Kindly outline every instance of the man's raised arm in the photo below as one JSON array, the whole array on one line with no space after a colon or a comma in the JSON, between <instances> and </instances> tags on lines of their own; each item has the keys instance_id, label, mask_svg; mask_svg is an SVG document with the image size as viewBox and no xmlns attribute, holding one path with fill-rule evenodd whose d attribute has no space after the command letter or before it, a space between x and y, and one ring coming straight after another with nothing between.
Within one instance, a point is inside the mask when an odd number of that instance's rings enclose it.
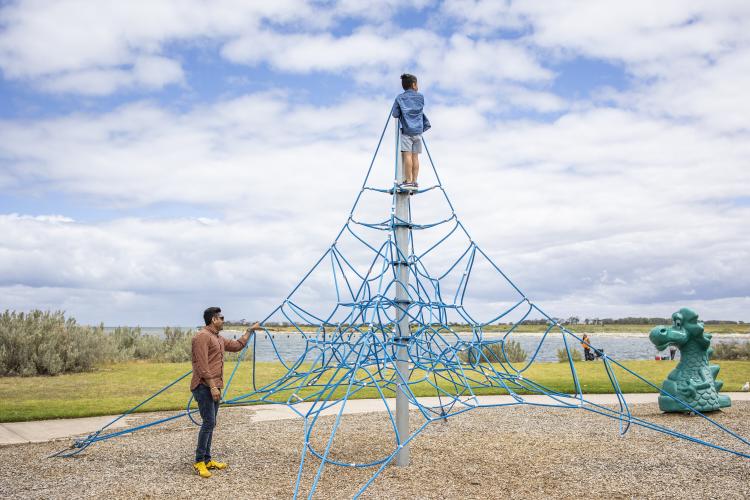
<instances>
[{"instance_id":1,"label":"man's raised arm","mask_svg":"<svg viewBox=\"0 0 750 500\"><path fill-rule=\"evenodd\" d=\"M221 337L224 343L225 350L229 352L237 352L243 349L246 345L249 339L251 332L256 331L262 329L258 321L248 328L241 338L237 340L232 340Z\"/></svg>"}]
</instances>

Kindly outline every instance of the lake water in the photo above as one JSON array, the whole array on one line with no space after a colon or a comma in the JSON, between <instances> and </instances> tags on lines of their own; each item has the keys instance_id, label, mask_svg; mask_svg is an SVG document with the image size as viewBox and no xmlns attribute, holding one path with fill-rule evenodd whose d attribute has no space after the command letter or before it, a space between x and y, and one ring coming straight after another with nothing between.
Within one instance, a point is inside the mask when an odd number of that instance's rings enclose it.
<instances>
[{"instance_id":1,"label":"lake water","mask_svg":"<svg viewBox=\"0 0 750 500\"><path fill-rule=\"evenodd\" d=\"M649 340L647 334L627 334L623 335L611 334L590 334L591 342L594 347L602 350L615 360L652 359L657 355L667 355L668 351L658 352L654 346ZM261 361L277 361L277 356L273 345L284 360L290 361L295 360L304 352L306 344L304 338L297 333L274 333L272 343L268 334L260 333L256 342L256 360ZM549 334L537 356L537 361L557 361L556 350L564 347L560 334L553 335ZM542 334L531 334L526 333L514 335L512 339L520 343L523 349L531 356L542 338ZM714 335L713 344L724 342L748 341L750 336L739 334ZM141 327L141 333L163 337L164 327ZM237 338L242 335L241 331L228 330L223 334L229 338ZM580 344L569 337L569 346L582 352ZM458 335L463 339L469 340L472 336L468 333ZM110 332L115 329L111 327L105 327L105 332ZM486 336L486 340L493 340L499 337ZM185 330L197 327L180 327Z\"/></svg>"},{"instance_id":2,"label":"lake water","mask_svg":"<svg viewBox=\"0 0 750 500\"><path fill-rule=\"evenodd\" d=\"M668 351L658 352L646 335L638 336L633 335L619 336L610 334L598 336L591 334L591 342L594 347L602 350L616 360L640 359L653 359L657 355L668 355ZM305 341L298 333L275 333L272 338L278 353L286 360L295 360L305 351ZM557 361L557 349L563 348L563 340L559 334L554 336L549 335L545 340L536 359L540 361ZM275 361L277 357L272 343L267 334L260 333L256 342L256 360L261 361ZM542 339L542 335L524 334L515 336L512 339L518 341L530 357ZM713 344L724 342L738 341L742 342L747 341L748 336L728 335L714 335ZM582 351L580 344L576 341L572 343L568 337L569 347ZM467 340L472 337L468 334L459 336ZM242 333L238 332L237 337Z\"/></svg>"}]
</instances>

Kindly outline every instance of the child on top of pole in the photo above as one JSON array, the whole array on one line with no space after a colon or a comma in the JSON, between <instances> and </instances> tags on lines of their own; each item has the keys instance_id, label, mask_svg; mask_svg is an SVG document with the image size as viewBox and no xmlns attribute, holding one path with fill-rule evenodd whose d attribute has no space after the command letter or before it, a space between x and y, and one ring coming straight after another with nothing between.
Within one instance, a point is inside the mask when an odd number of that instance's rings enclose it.
<instances>
[{"instance_id":1,"label":"child on top of pole","mask_svg":"<svg viewBox=\"0 0 750 500\"><path fill-rule=\"evenodd\" d=\"M414 191L418 188L417 178L419 170L419 160L418 156L422 151L422 133L432 127L423 111L424 105L424 96L418 92L418 85L416 76L409 74L401 74L401 80L404 91L396 97L392 110L392 116L399 119L401 131L400 142L400 150L402 154L404 178L400 187L405 190Z\"/></svg>"}]
</instances>

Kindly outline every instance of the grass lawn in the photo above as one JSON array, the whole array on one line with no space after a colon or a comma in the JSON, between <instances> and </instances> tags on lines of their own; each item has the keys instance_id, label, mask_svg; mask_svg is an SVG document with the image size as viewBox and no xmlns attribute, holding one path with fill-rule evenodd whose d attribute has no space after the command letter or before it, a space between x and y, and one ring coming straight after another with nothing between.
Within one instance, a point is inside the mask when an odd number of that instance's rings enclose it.
<instances>
[{"instance_id":1,"label":"grass lawn","mask_svg":"<svg viewBox=\"0 0 750 500\"><path fill-rule=\"evenodd\" d=\"M79 417L121 413L134 406L167 384L190 370L190 363L169 363L129 362L102 367L94 372L47 377L0 377L0 422ZM568 363L536 363L524 373L524 377L560 392L573 392L574 388ZM602 362L580 362L575 365L584 393L613 393ZM185 408L189 395L190 375L173 387L142 407L142 411L173 410ZM720 361L719 379L724 381L724 391L737 391L750 377L750 361ZM658 385L676 364L671 362L643 360L624 362L625 366ZM256 377L258 388L285 375L286 371L279 363L257 362ZM623 393L656 392L652 388L617 367L616 372ZM250 363L243 363L233 382L229 397L251 392ZM435 396L435 389L426 383L417 383L412 388L418 396ZM376 390L369 387L357 391L356 398L378 397ZM477 394L500 394L504 391L493 389L478 389ZM229 378L234 362L225 364L225 381ZM290 390L273 399L286 400L291 394ZM418 380L423 374L415 372L412 380ZM441 382L441 387L449 388L448 382ZM299 393L303 398L311 389ZM481 379L475 371L474 379Z\"/></svg>"}]
</instances>

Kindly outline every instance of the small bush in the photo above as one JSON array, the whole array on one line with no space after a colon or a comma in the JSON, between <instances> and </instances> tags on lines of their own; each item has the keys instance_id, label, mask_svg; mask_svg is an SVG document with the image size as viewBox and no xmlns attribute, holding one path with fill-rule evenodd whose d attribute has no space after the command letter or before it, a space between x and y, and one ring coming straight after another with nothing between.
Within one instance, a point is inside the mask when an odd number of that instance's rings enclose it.
<instances>
[{"instance_id":1,"label":"small bush","mask_svg":"<svg viewBox=\"0 0 750 500\"><path fill-rule=\"evenodd\" d=\"M156 337L142 333L141 327L117 327L108 335L111 343L114 361L143 360L160 360L162 353L162 340Z\"/></svg>"},{"instance_id":2,"label":"small bush","mask_svg":"<svg viewBox=\"0 0 750 500\"><path fill-rule=\"evenodd\" d=\"M528 356L526 352L521 346L519 342L511 340L505 343L505 356L503 355L501 343L485 344L481 346L481 352L479 347L475 346L470 347L469 350L460 353L459 357L463 362L467 362L473 365L482 362L502 363L506 362L506 355L509 362L516 363L524 362Z\"/></svg>"},{"instance_id":3,"label":"small bush","mask_svg":"<svg viewBox=\"0 0 750 500\"><path fill-rule=\"evenodd\" d=\"M35 310L24 314L6 310L0 317L0 375L19 375L23 376L42 375L55 375L60 373L88 371L106 359L108 341L103 332L103 327L90 327L77 325L73 318L66 319L63 312L46 312Z\"/></svg>"},{"instance_id":4,"label":"small bush","mask_svg":"<svg viewBox=\"0 0 750 500\"><path fill-rule=\"evenodd\" d=\"M568 356L567 352L565 348L559 348L556 352L558 362L563 363L568 361ZM582 356L580 351L576 349L570 349L571 357L573 362L578 362L582 360Z\"/></svg>"},{"instance_id":5,"label":"small bush","mask_svg":"<svg viewBox=\"0 0 750 500\"><path fill-rule=\"evenodd\" d=\"M134 346L133 357L137 360L146 360L163 361L165 358L164 342L158 337L150 335L143 335Z\"/></svg>"},{"instance_id":6,"label":"small bush","mask_svg":"<svg viewBox=\"0 0 750 500\"><path fill-rule=\"evenodd\" d=\"M140 327L131 328L129 327L118 327L108 334L108 338L110 345L110 354L112 361L127 361L135 358L136 345L142 336Z\"/></svg>"},{"instance_id":7,"label":"small bush","mask_svg":"<svg viewBox=\"0 0 750 500\"><path fill-rule=\"evenodd\" d=\"M169 362L183 362L192 360L192 344L193 330L188 330L184 331L179 328L166 327L164 332L165 338L164 342L166 347L165 360Z\"/></svg>"},{"instance_id":8,"label":"small bush","mask_svg":"<svg viewBox=\"0 0 750 500\"><path fill-rule=\"evenodd\" d=\"M728 342L716 343L713 347L713 353L710 357L715 360L750 360L750 342L742 342L732 341Z\"/></svg>"},{"instance_id":9,"label":"small bush","mask_svg":"<svg viewBox=\"0 0 750 500\"><path fill-rule=\"evenodd\" d=\"M165 327L163 339L152 335L144 334L139 327L117 327L109 335L114 361L143 360L174 362L183 362L191 360L191 342L194 330L183 330L179 328Z\"/></svg>"},{"instance_id":10,"label":"small bush","mask_svg":"<svg viewBox=\"0 0 750 500\"><path fill-rule=\"evenodd\" d=\"M518 363L526 361L528 356L525 350L521 346L519 342L515 341L510 341L505 344L505 352L507 356L509 361L514 363L518 362ZM499 356L502 356L501 352Z\"/></svg>"}]
</instances>

